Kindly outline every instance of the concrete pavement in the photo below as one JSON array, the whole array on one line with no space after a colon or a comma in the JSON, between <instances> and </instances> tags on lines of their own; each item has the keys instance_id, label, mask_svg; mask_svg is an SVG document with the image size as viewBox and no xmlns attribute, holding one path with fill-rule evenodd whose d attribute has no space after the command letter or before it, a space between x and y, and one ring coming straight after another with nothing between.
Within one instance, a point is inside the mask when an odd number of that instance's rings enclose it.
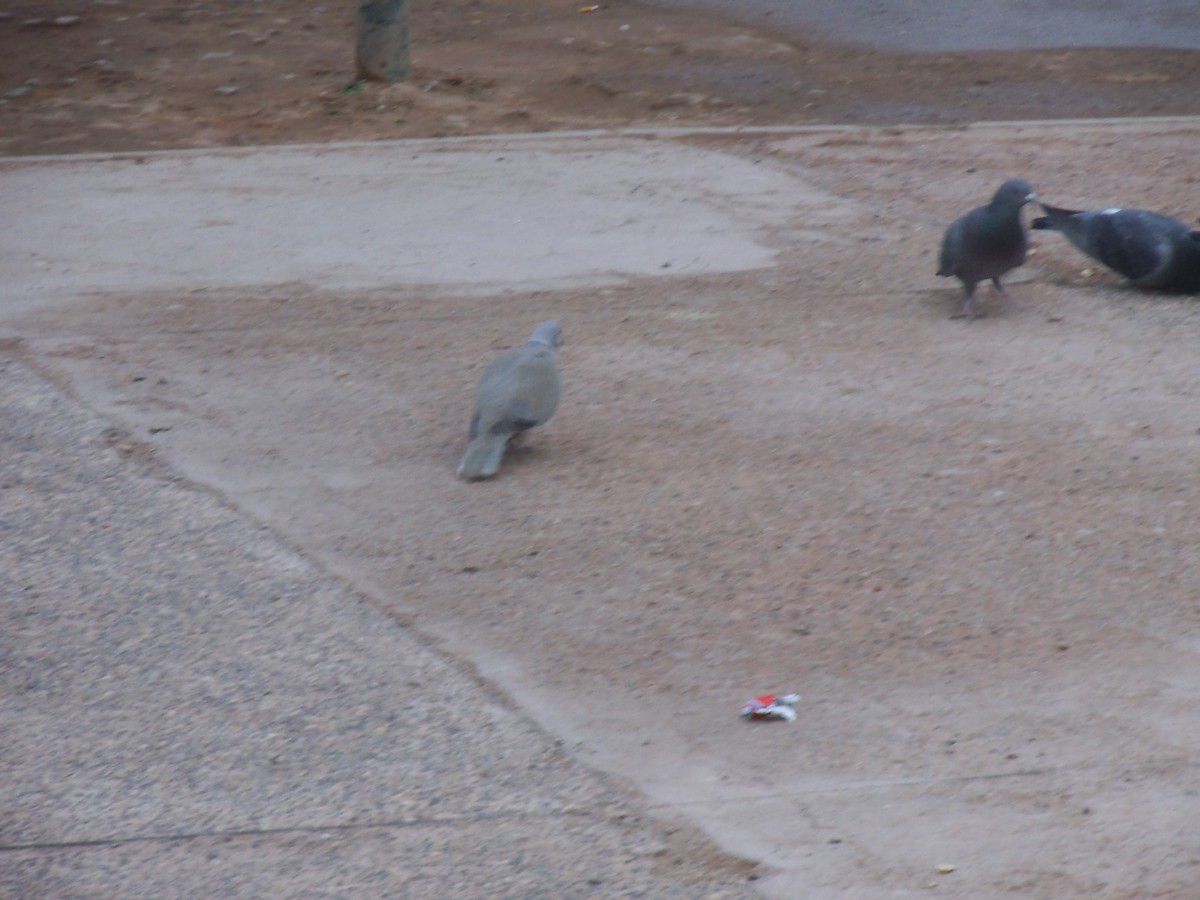
<instances>
[{"instance_id":1,"label":"concrete pavement","mask_svg":"<svg viewBox=\"0 0 1200 900\"><path fill-rule=\"evenodd\" d=\"M0 894L9 898L154 897L389 897L746 896L745 878L685 859L673 873L663 826L646 820L631 797L566 755L557 741L458 663L218 497L154 464L148 446L114 428L30 369L11 341L0 354L0 560L4 769L0 831Z\"/></svg>"},{"instance_id":2,"label":"concrete pavement","mask_svg":"<svg viewBox=\"0 0 1200 900\"><path fill-rule=\"evenodd\" d=\"M0 894L12 898L111 898L265 896L743 896L738 880L684 862L682 876L661 874L665 833L642 816L629 796L564 754L558 742L453 660L219 498L155 465L147 446L121 433L30 369L10 342L0 357L0 587L5 768L0 846Z\"/></svg>"},{"instance_id":3,"label":"concrete pavement","mask_svg":"<svg viewBox=\"0 0 1200 900\"><path fill-rule=\"evenodd\" d=\"M0 226L0 335L6 335L4 492L8 759L0 885L19 896L741 896L758 870L647 814L693 818L729 848L785 870L753 885L777 896L881 896L937 888L940 895L1127 896L1131 885L1178 889L1193 872L1195 623L1186 601L1190 539L1174 519L1187 509L1191 344L1137 331L1113 307L1167 315L1121 293L1073 290L1070 248L1055 248L1012 280L1027 309L963 327L946 319L955 295L926 266L945 210L963 205L1017 160L1063 194L1126 189L1180 191L1161 171L1129 173L1117 144L1137 139L1142 159L1173 160L1194 140L1194 121L947 129L825 129L557 135L0 162L0 193L23 212ZM566 308L569 407L506 479L472 487L453 482L465 382L517 322ZM618 518L672 482L675 446L699 424L709 453L673 496L717 506L736 493L754 500L704 529L701 509L618 527L611 557L588 557ZM797 728L745 730L735 711L745 694L795 688L806 696ZM1088 537L1093 527L1123 544L1115 577ZM732 546L725 582L691 574ZM991 553L998 536L1015 543L972 568L945 551ZM784 559L791 533L816 555L811 568ZM809 572L826 605L788 594ZM882 511L911 522L867 541ZM640 801L580 759L636 781ZM1080 155L1097 146L1107 154L1080 182ZM1103 483L1076 485L1086 451ZM1087 523L1038 520L1075 505ZM1152 499L1165 483L1183 493L1160 510ZM637 502L619 494L611 479L633 483ZM959 502L965 527L942 530Z\"/></svg>"},{"instance_id":4,"label":"concrete pavement","mask_svg":"<svg viewBox=\"0 0 1200 900\"><path fill-rule=\"evenodd\" d=\"M765 265L771 250L731 232L716 206L736 195L753 199L768 218L785 214L770 177L751 168L721 176L711 155L645 148L680 180L709 182L714 196L677 221L677 197L644 182L637 147L599 155L592 140L531 145L510 138L501 152L487 141L320 148L0 162L7 217L3 230L2 330L14 335L0 357L0 508L2 537L4 777L0 789L0 894L9 897L739 897L757 867L716 852L700 837L690 851L671 847L691 831L646 818L633 797L563 752L560 742L458 662L214 493L157 464L151 444L91 411L36 371L15 320L105 292L158 291L203 300L205 291L298 281L345 289L414 280L466 293L567 283L600 284L672 263L682 270L708 271ZM631 199L613 204L602 186L623 179Z\"/></svg>"}]
</instances>

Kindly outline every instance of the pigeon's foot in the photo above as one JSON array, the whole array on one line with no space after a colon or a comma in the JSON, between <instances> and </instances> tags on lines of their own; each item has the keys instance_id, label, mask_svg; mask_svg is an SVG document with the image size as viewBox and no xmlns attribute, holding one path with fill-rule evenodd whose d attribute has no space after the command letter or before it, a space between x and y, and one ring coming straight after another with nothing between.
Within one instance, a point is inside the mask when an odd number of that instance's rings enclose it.
<instances>
[{"instance_id":1,"label":"pigeon's foot","mask_svg":"<svg viewBox=\"0 0 1200 900\"><path fill-rule=\"evenodd\" d=\"M959 311L951 315L951 319L965 319L969 321L978 318L986 317L985 313L976 310L973 303L973 297L969 296L965 298Z\"/></svg>"}]
</instances>

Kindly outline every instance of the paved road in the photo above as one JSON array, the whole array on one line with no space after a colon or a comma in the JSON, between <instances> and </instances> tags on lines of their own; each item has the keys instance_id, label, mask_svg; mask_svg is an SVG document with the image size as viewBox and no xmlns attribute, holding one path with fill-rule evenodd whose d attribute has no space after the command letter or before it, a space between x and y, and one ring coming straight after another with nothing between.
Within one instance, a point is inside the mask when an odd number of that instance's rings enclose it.
<instances>
[{"instance_id":1,"label":"paved road","mask_svg":"<svg viewBox=\"0 0 1200 900\"><path fill-rule=\"evenodd\" d=\"M715 8L734 18L762 24L807 40L819 39L872 46L884 50L931 52L986 50L1015 50L1061 47L1152 47L1200 49L1200 5L1192 0L1066 0L1050 3L1039 0L1005 0L993 3L946 2L942 0L753 0L652 0L662 6Z\"/></svg>"}]
</instances>

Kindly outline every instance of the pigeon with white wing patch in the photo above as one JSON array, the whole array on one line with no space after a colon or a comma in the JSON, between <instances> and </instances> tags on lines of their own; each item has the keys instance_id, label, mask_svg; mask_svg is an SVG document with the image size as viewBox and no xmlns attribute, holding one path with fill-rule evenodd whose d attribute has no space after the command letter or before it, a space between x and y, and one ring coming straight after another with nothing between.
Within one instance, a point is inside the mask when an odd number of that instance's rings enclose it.
<instances>
[{"instance_id":1,"label":"pigeon with white wing patch","mask_svg":"<svg viewBox=\"0 0 1200 900\"><path fill-rule=\"evenodd\" d=\"M1097 211L1077 211L1040 204L1047 215L1033 220L1033 229L1059 231L1083 253L1127 278L1138 287L1171 292L1191 293L1200 291L1200 232L1169 216L1142 209L1108 209Z\"/></svg>"}]
</instances>

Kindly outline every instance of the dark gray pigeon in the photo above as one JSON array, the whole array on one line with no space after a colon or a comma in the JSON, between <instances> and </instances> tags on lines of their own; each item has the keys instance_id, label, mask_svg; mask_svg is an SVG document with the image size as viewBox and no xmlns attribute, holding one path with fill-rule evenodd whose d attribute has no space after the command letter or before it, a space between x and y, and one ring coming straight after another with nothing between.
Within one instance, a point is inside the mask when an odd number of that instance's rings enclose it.
<instances>
[{"instance_id":1,"label":"dark gray pigeon","mask_svg":"<svg viewBox=\"0 0 1200 900\"><path fill-rule=\"evenodd\" d=\"M1046 216L1034 219L1032 228L1060 231L1082 252L1127 278L1139 287L1174 292L1200 292L1200 231L1190 229L1185 223L1161 214L1141 209L1107 209L1099 211L1075 211L1041 204Z\"/></svg>"},{"instance_id":2,"label":"dark gray pigeon","mask_svg":"<svg viewBox=\"0 0 1200 900\"><path fill-rule=\"evenodd\" d=\"M1027 239L1021 219L1021 207L1036 198L1030 186L1025 180L1013 179L1002 184L988 204L974 209L955 220L946 231L942 244L937 275L960 278L964 287L961 317L974 318L973 298L977 282L990 279L1000 293L1005 293L1000 278L1026 261Z\"/></svg>"},{"instance_id":3,"label":"dark gray pigeon","mask_svg":"<svg viewBox=\"0 0 1200 900\"><path fill-rule=\"evenodd\" d=\"M485 368L477 390L475 407L468 433L469 443L457 470L459 477L470 479L489 478L497 472L509 441L523 432L548 421L557 408L561 389L560 377L554 352L562 343L562 330L558 321L548 320L538 324L525 344L501 355Z\"/></svg>"}]
</instances>

